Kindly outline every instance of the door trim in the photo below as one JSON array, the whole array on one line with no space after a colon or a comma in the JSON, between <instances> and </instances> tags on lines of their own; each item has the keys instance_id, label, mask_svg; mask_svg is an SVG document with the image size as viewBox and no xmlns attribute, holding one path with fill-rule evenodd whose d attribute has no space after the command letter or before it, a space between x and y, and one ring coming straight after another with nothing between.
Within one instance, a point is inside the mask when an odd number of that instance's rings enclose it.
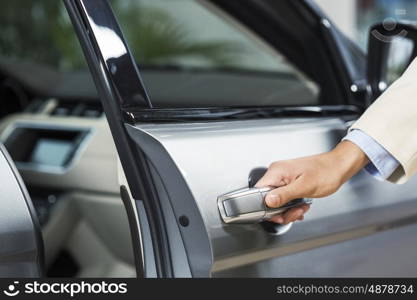
<instances>
[{"instance_id":1,"label":"door trim","mask_svg":"<svg viewBox=\"0 0 417 300\"><path fill-rule=\"evenodd\" d=\"M117 21L107 0L65 0L66 7L74 26L98 91L132 195L135 200L143 202L148 220L154 253L157 277L174 277L175 273L173 267L171 249L179 243L183 243L187 256L189 266L193 277L208 277L211 266L211 253L210 242L201 215L195 202L187 198L171 199L170 211L176 216L177 224L167 224L167 218L164 214L161 202L154 184L147 159L142 151L128 135L125 127L126 123L133 123L129 110L133 107L152 107L143 84L136 64L121 31ZM167 234L167 226L178 226L182 239L171 244ZM185 214L190 218L189 226L181 226L179 217ZM117 46L117 53L109 53L108 49L109 43L105 41L106 36L112 40L111 46ZM119 77L118 74L124 73L125 68L130 78ZM202 263L201 258L206 258L206 263ZM178 203L184 204L179 208ZM149 242L144 239L143 243ZM123 78L129 81L124 82Z\"/></svg>"}]
</instances>

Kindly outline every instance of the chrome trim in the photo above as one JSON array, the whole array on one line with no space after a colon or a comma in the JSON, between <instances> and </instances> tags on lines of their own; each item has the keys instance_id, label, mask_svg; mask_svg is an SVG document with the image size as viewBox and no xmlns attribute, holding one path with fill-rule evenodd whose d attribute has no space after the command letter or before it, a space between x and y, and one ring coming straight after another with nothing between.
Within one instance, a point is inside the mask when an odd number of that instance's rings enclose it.
<instances>
[{"instance_id":1,"label":"chrome trim","mask_svg":"<svg viewBox=\"0 0 417 300\"><path fill-rule=\"evenodd\" d=\"M265 198L268 192L276 188L273 187L264 187L262 188L244 188L222 195L217 198L217 203L220 215L224 223L229 224L247 224L260 223L285 212L289 209L304 204L311 204L313 199L296 199L281 207L272 209L266 206L265 202ZM226 202L230 202L238 199L241 199L242 206L239 208L242 210L248 209L247 205L244 205L243 201L250 201L253 209L262 208L262 210L251 211L232 215L230 211L228 213L226 206Z\"/></svg>"}]
</instances>

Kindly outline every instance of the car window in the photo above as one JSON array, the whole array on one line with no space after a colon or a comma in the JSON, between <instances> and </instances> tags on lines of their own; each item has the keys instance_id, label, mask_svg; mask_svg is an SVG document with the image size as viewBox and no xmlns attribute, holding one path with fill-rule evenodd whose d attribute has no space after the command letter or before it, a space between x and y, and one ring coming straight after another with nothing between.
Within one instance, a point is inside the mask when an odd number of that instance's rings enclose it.
<instances>
[{"instance_id":1,"label":"car window","mask_svg":"<svg viewBox=\"0 0 417 300\"><path fill-rule=\"evenodd\" d=\"M0 11L0 62L17 63L28 63L41 65L49 69L57 70L62 72L86 69L86 64L76 36L62 1L50 0L23 0L19 1L5 0L2 4Z\"/></svg>"},{"instance_id":2,"label":"car window","mask_svg":"<svg viewBox=\"0 0 417 300\"><path fill-rule=\"evenodd\" d=\"M287 61L284 56L274 51L257 39L244 27L239 25L224 14L220 14L211 7L194 0L135 0L119 1L115 0L111 3L137 61L144 71L144 80L154 104L158 107L253 106L272 105L276 106L287 105L313 105L318 104L319 89L316 85ZM160 89L166 90L161 94Z\"/></svg>"},{"instance_id":3,"label":"car window","mask_svg":"<svg viewBox=\"0 0 417 300\"><path fill-rule=\"evenodd\" d=\"M213 8L194 0L110 0L111 4L140 68L146 86L155 107L214 107L313 105L320 104L320 89L316 84L286 60L284 56L270 48L247 29ZM31 79L31 84L38 84L40 90L45 86L64 86L70 82L53 83L41 82L50 78L57 80L68 77L58 75L64 73L71 73L71 82L78 82L82 85L93 85L91 81L84 80L88 69L76 36L62 1L50 0L6 0L0 11L0 70L6 68L20 74L31 77L27 70L37 75L37 80ZM79 93L91 89L86 86L80 86Z\"/></svg>"},{"instance_id":4,"label":"car window","mask_svg":"<svg viewBox=\"0 0 417 300\"><path fill-rule=\"evenodd\" d=\"M127 39L136 59L143 69L148 70L144 75L144 80L150 90L151 98L155 93L161 97L152 99L157 106L243 106L278 105L313 105L318 104L319 87L288 62L284 56L264 44L245 28L235 22L229 17L201 1L189 0L131 0L121 1L113 0L112 4ZM154 90L164 88L171 99L167 99Z\"/></svg>"}]
</instances>

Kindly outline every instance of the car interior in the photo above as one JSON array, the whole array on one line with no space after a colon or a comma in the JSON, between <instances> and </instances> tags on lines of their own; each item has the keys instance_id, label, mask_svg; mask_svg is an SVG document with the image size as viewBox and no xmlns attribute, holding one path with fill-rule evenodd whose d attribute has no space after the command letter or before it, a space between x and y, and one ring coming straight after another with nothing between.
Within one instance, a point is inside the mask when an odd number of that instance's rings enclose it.
<instances>
[{"instance_id":1,"label":"car interior","mask_svg":"<svg viewBox=\"0 0 417 300\"><path fill-rule=\"evenodd\" d=\"M46 275L52 277L136 277L130 231L126 214L120 195L120 186L124 178L114 143L94 85L63 3L55 0L8 1L0 13L0 139L10 154L28 189L41 225L45 249L45 263ZM202 107L222 105L237 106L253 106L253 98L263 105L313 105L320 102L319 86L255 35L221 11L195 1L129 0L130 1L110 1L127 38L131 44L154 104L158 107ZM202 27L201 18L213 25L210 29Z\"/></svg>"}]
</instances>

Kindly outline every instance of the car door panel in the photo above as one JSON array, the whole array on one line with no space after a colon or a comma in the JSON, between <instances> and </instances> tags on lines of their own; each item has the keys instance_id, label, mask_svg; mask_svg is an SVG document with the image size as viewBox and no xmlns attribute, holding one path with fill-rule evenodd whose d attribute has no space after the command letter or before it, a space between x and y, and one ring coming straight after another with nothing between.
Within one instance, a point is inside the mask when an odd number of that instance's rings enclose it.
<instances>
[{"instance_id":1,"label":"car door panel","mask_svg":"<svg viewBox=\"0 0 417 300\"><path fill-rule=\"evenodd\" d=\"M391 230L381 232L361 238L342 242L295 253L275 259L268 260L232 269L226 269L216 273L215 277L256 277L260 276L299 277L325 277L329 278L340 277L416 277L416 268L414 264L409 262L417 259L415 236L417 225L411 225Z\"/></svg>"},{"instance_id":2,"label":"car door panel","mask_svg":"<svg viewBox=\"0 0 417 300\"><path fill-rule=\"evenodd\" d=\"M247 186L248 176L251 170L257 167L267 166L273 161L315 154L329 150L344 136L347 126L341 119L270 119L226 122L162 124L137 124L128 128L128 132L147 156L151 164L156 170L155 176L164 173L161 156L169 156L178 170L177 176L183 177L198 206L211 242L213 264L210 271L211 276L256 276L264 277L293 276L286 266L309 262L311 249L326 247L337 253L339 249L341 254L326 258L326 264L330 260L336 265L351 262L355 258L343 256L344 243L355 244L359 247L363 247L362 237L386 230L383 237L389 237L394 244L403 240L403 235L397 236L396 231L389 229L415 223L417 219L417 196L412 182L401 187L378 181L363 172L356 176L335 194L327 198L315 200L305 222L296 223L285 235L275 236L268 233L259 224L251 225L226 225L222 223L217 206L217 196L236 189ZM370 270L377 270L385 258L383 248L376 249L368 247L375 257L381 258L368 262ZM326 276L332 273L326 268L315 268L315 276ZM264 261L271 261L282 268L270 269ZM365 259L357 255L355 263ZM175 205L175 199L171 199L171 205ZM334 246L341 243L340 249ZM166 176L165 180L173 180Z\"/></svg>"},{"instance_id":3,"label":"car door panel","mask_svg":"<svg viewBox=\"0 0 417 300\"><path fill-rule=\"evenodd\" d=\"M160 175L159 175L157 167L150 162L150 168L152 176L154 180L155 187L158 192L158 196L165 205L162 206L168 226L168 236L170 247L170 251L172 258L174 277L179 278L185 278L192 277L192 273L188 261L187 252L185 248L184 243L180 242L182 239L181 233L179 229L180 224L178 224L177 218L173 212L170 201L170 195ZM210 252L206 252L207 256L199 258L202 268L206 262L204 269L206 273L212 262Z\"/></svg>"}]
</instances>

